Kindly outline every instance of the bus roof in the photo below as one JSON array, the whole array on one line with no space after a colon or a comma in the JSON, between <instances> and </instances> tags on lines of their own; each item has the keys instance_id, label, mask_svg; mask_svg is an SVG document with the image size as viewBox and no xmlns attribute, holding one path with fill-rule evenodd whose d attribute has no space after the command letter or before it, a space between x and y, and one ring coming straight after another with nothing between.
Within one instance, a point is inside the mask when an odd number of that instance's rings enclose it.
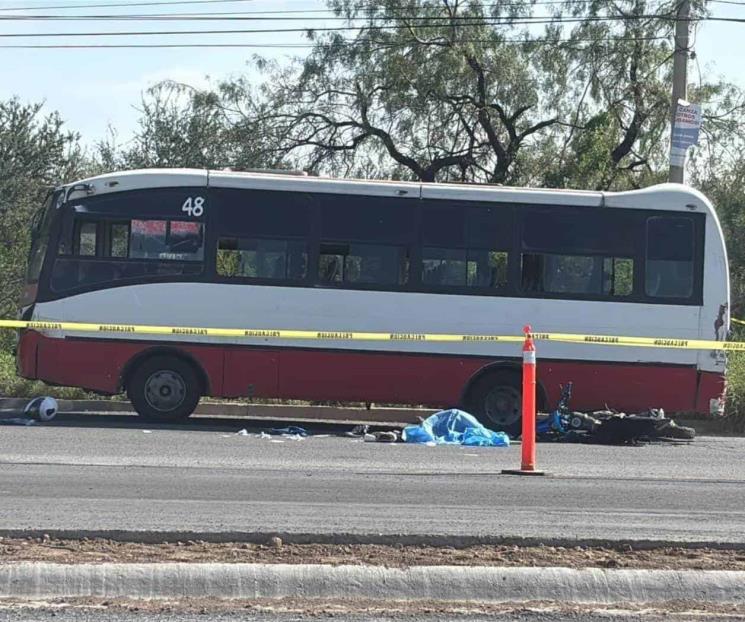
<instances>
[{"instance_id":1,"label":"bus roof","mask_svg":"<svg viewBox=\"0 0 745 622\"><path fill-rule=\"evenodd\" d=\"M655 209L678 211L685 209L711 211L711 205L701 193L687 186L676 184L662 184L634 191L612 192L514 187L490 185L347 179L289 175L281 173L218 171L199 169L144 169L109 173L65 185L71 196L96 195L142 189L189 186L324 193L371 196L393 196L404 198L491 202L523 203L596 207L621 207L649 209L652 202Z\"/></svg>"}]
</instances>

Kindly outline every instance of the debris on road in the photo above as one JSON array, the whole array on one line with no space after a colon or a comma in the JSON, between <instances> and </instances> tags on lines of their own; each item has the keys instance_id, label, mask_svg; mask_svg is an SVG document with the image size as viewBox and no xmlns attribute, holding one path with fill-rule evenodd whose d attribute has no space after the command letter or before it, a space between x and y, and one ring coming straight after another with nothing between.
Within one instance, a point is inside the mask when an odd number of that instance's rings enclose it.
<instances>
[{"instance_id":1,"label":"debris on road","mask_svg":"<svg viewBox=\"0 0 745 622\"><path fill-rule=\"evenodd\" d=\"M263 431L270 435L279 435L285 437L308 437L308 432L304 428L297 426L290 426L283 428L277 428L267 429Z\"/></svg>"},{"instance_id":2,"label":"debris on road","mask_svg":"<svg viewBox=\"0 0 745 622\"><path fill-rule=\"evenodd\" d=\"M362 439L366 442L378 442L393 443L397 442L400 438L400 433L397 431L377 431L379 432L366 433Z\"/></svg>"},{"instance_id":3,"label":"debris on road","mask_svg":"<svg viewBox=\"0 0 745 622\"><path fill-rule=\"evenodd\" d=\"M356 425L350 431L345 432L345 436L353 438L363 438L368 433L369 429L369 425Z\"/></svg>"},{"instance_id":4,"label":"debris on road","mask_svg":"<svg viewBox=\"0 0 745 622\"><path fill-rule=\"evenodd\" d=\"M469 446L509 447L509 438L505 433L492 431L485 427L474 417L467 412L456 409L452 409L437 412L426 419L419 425L411 425L404 428L402 435L403 440L408 443L427 444L453 444Z\"/></svg>"},{"instance_id":5,"label":"debris on road","mask_svg":"<svg viewBox=\"0 0 745 622\"><path fill-rule=\"evenodd\" d=\"M53 398L48 396L43 396L32 399L27 405L24 410L25 415L43 422L51 421L56 415L59 409L57 401Z\"/></svg>"},{"instance_id":6,"label":"debris on road","mask_svg":"<svg viewBox=\"0 0 745 622\"><path fill-rule=\"evenodd\" d=\"M23 411L23 417L18 417L0 418L0 424L28 426L36 424L38 422L49 422L55 417L59 409L57 401L53 397L45 396L41 396L31 400L25 407Z\"/></svg>"}]
</instances>

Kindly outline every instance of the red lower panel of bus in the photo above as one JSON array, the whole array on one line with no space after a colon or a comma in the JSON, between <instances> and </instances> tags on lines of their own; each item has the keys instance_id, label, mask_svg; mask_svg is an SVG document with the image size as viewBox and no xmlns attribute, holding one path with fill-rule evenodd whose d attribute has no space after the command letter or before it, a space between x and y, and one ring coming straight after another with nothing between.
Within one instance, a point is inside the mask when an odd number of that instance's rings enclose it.
<instances>
[{"instance_id":1,"label":"red lower panel of bus","mask_svg":"<svg viewBox=\"0 0 745 622\"><path fill-rule=\"evenodd\" d=\"M187 344L162 344L186 353L201 366L208 378L210 395L221 397L253 396L318 400L363 401L418 404L440 407L457 405L469 380L493 360L487 358L446 355L376 353L282 348L268 349L234 346ZM581 411L608 407L631 412L661 406L671 412L695 411L709 413L709 399L722 396L725 381L721 375L683 366L565 361L539 361L538 378L552 406L558 400L560 384L574 382L573 407ZM25 332L19 345L19 371L24 377L37 378L55 384L81 387L103 393L119 392L125 367L134 357L158 344L119 340L50 339L33 332Z\"/></svg>"}]
</instances>

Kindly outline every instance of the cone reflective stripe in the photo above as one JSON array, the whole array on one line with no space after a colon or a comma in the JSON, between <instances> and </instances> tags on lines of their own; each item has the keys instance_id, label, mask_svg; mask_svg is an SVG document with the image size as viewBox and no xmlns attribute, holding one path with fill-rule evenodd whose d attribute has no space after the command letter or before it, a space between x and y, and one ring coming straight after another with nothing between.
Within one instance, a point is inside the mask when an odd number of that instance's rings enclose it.
<instances>
[{"instance_id":1,"label":"cone reflective stripe","mask_svg":"<svg viewBox=\"0 0 745 622\"><path fill-rule=\"evenodd\" d=\"M522 442L521 471L534 471L536 464L536 355L535 346L531 334L531 326L525 326L524 331L526 336L523 348L523 371L522 394Z\"/></svg>"}]
</instances>

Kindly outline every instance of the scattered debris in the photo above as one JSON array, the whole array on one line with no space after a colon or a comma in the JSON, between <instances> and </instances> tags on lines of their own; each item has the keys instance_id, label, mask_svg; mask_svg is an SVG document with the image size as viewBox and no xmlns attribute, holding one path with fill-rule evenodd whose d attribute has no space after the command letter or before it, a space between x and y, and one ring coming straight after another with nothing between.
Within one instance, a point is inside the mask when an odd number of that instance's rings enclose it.
<instances>
[{"instance_id":1,"label":"scattered debris","mask_svg":"<svg viewBox=\"0 0 745 622\"><path fill-rule=\"evenodd\" d=\"M379 432L366 433L362 439L366 442L380 442L393 443L397 442L400 438L400 433L397 431L377 431Z\"/></svg>"},{"instance_id":2,"label":"scattered debris","mask_svg":"<svg viewBox=\"0 0 745 622\"><path fill-rule=\"evenodd\" d=\"M270 435L293 436L308 437L308 432L304 428L297 426L289 426L284 428L273 428L264 431Z\"/></svg>"},{"instance_id":3,"label":"scattered debris","mask_svg":"<svg viewBox=\"0 0 745 622\"><path fill-rule=\"evenodd\" d=\"M28 426L33 425L38 422L48 422L55 418L58 411L58 403L53 397L45 396L41 396L31 400L25 407L22 413L25 417L12 417L0 419L0 424Z\"/></svg>"},{"instance_id":4,"label":"scattered debris","mask_svg":"<svg viewBox=\"0 0 745 622\"><path fill-rule=\"evenodd\" d=\"M470 446L481 446L504 447L509 446L509 438L505 433L492 431L485 427L474 417L468 413L457 409L451 409L437 412L426 419L419 425L410 425L403 430L402 437L405 442L409 443L430 444L454 444Z\"/></svg>"},{"instance_id":5,"label":"scattered debris","mask_svg":"<svg viewBox=\"0 0 745 622\"><path fill-rule=\"evenodd\" d=\"M358 425L354 427L353 426L352 430L345 432L345 436L356 438L364 437L368 433L369 427L368 425Z\"/></svg>"}]
</instances>

